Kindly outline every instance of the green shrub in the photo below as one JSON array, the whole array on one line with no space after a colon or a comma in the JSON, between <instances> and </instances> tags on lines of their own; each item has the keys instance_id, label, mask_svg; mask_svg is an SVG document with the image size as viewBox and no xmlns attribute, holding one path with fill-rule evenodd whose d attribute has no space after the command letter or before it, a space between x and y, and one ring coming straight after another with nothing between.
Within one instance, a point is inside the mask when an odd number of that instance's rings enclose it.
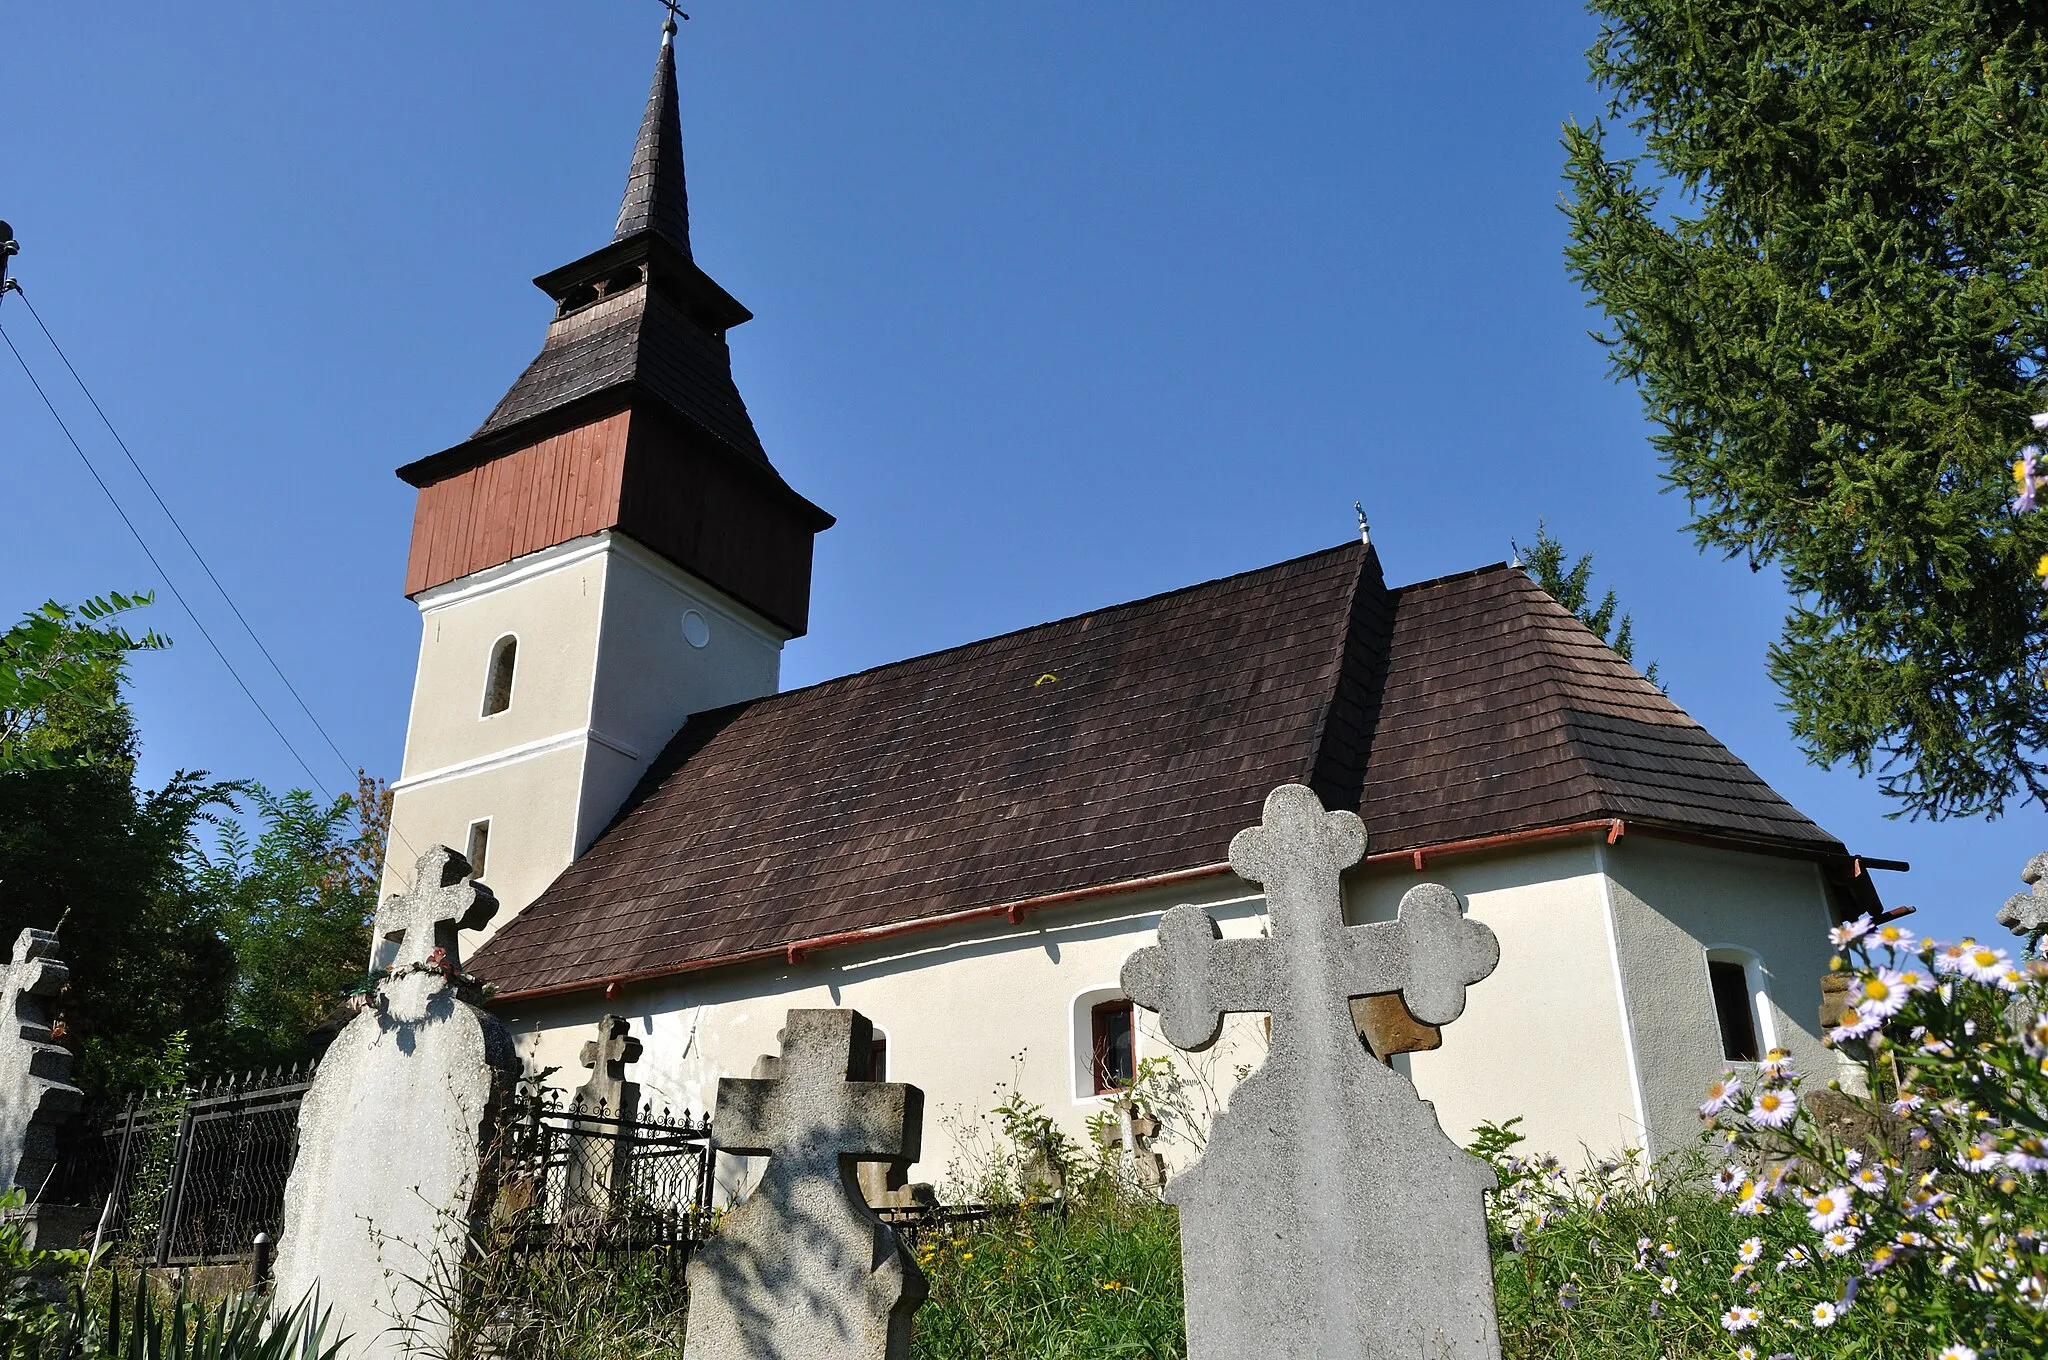
<instances>
[{"instance_id":1,"label":"green shrub","mask_svg":"<svg viewBox=\"0 0 2048 1360\"><path fill-rule=\"evenodd\" d=\"M1701 1112L1711 1123L1699 1149L1648 1176L1634 1160L1607 1161L1570 1175L1553 1158L1521 1159L1513 1125L1484 1127L1473 1149L1493 1162L1502 1182L1489 1210L1505 1354L1559 1360L1790 1356L1805 1360L2018 1360L2048 1351L2048 963L2016 964L2000 950L1968 941L1948 948L1863 918L1834 932L1853 1007L1829 1037L1860 1069L1867 1096L1836 1088L1815 1100L1783 1049L1715 1084Z\"/></svg>"}]
</instances>

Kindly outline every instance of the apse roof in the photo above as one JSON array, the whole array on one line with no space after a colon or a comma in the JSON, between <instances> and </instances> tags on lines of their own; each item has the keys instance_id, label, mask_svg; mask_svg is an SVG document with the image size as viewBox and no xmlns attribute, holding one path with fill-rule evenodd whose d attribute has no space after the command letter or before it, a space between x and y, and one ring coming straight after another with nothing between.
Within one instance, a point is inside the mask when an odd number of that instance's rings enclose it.
<instances>
[{"instance_id":1,"label":"apse roof","mask_svg":"<svg viewBox=\"0 0 2048 1360\"><path fill-rule=\"evenodd\" d=\"M509 994L692 968L824 936L1216 864L1274 784L1298 779L1363 817L1375 853L1611 818L1846 861L1842 845L1796 809L1518 569L1500 565L1388 590L1373 549L1356 544L690 717L597 842L480 951L473 966Z\"/></svg>"}]
</instances>

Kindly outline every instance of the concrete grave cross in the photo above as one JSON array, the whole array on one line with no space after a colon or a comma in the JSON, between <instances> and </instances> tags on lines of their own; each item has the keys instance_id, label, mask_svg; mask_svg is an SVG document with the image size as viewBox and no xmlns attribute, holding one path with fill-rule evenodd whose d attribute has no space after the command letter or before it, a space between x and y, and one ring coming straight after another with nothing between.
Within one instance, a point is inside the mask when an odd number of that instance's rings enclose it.
<instances>
[{"instance_id":1,"label":"concrete grave cross","mask_svg":"<svg viewBox=\"0 0 2048 1360\"><path fill-rule=\"evenodd\" d=\"M1172 908L1160 919L1158 945L1135 954L1122 973L1125 992L1160 1014L1163 1033L1176 1047L1198 1051L1213 1045L1226 1012L1269 1012L1276 1029L1338 1030L1353 1036L1349 998L1397 992L1416 1021L1443 1026L1463 1013L1465 988L1489 975L1498 962L1498 944L1488 927L1464 918L1456 896L1441 885L1423 884L1403 897L1396 922L1345 926L1342 917L1341 873L1364 854L1365 831L1355 814L1325 811L1311 790L1285 784L1268 799L1263 825L1240 832L1230 843L1230 862L1241 876L1266 886L1269 938L1223 940L1208 913L1189 904Z\"/></svg>"},{"instance_id":2,"label":"concrete grave cross","mask_svg":"<svg viewBox=\"0 0 2048 1360\"><path fill-rule=\"evenodd\" d=\"M11 1028L6 1037L44 1044L51 1040L50 999L56 997L69 978L69 967L58 956L58 938L54 933L31 928L23 930L14 943L11 960L0 977L7 1003L6 1024Z\"/></svg>"},{"instance_id":3,"label":"concrete grave cross","mask_svg":"<svg viewBox=\"0 0 2048 1360\"><path fill-rule=\"evenodd\" d=\"M1164 1197L1180 1208L1189 1360L1333 1360L1499 1360L1499 1343L1482 1195L1495 1184L1488 1166L1452 1143L1407 1079L1370 1056L1352 1022L1351 997L1397 993L1417 1021L1444 1026L1462 1013L1466 988L1488 976L1498 961L1498 943L1485 925L1464 918L1456 894L1434 883L1409 889L1393 922L1349 926L1344 921L1341 875L1364 855L1365 831L1353 813L1325 811L1311 789L1290 783L1267 796L1261 825L1239 833L1229 847L1233 870L1265 888L1268 937L1222 940L1212 916L1193 905L1174 906L1161 917L1158 944L1135 953L1122 969L1122 988L1135 1002L1160 1013L1163 1032L1178 1048L1205 1049L1217 1041L1224 1013L1262 1011L1271 1014L1271 1047L1214 1120L1201 1159L1169 1182Z\"/></svg>"},{"instance_id":4,"label":"concrete grave cross","mask_svg":"<svg viewBox=\"0 0 2048 1360\"><path fill-rule=\"evenodd\" d=\"M754 1077L720 1079L711 1143L720 1152L770 1159L758 1186L725 1217L716 1236L694 1255L687 1270L690 1301L684 1360L904 1360L908 1355L911 1315L927 1296L926 1282L892 1231L865 1204L855 1178L860 1161L914 1162L920 1157L923 1095L914 1085L863 1080L872 1056L871 1022L846 1008L788 1011L778 1059L763 1058Z\"/></svg>"},{"instance_id":5,"label":"concrete grave cross","mask_svg":"<svg viewBox=\"0 0 2048 1360\"><path fill-rule=\"evenodd\" d=\"M714 1145L722 1152L771 1157L765 1181L838 1175L843 1167L850 1188L854 1165L862 1160L917 1161L921 1133L922 1095L915 1086L865 1080L872 1047L872 1025L854 1011L833 1009L790 1011L781 1037L782 1057L762 1060L759 1078L721 1080L713 1126Z\"/></svg>"},{"instance_id":6,"label":"concrete grave cross","mask_svg":"<svg viewBox=\"0 0 2048 1360\"><path fill-rule=\"evenodd\" d=\"M592 1073L575 1094L573 1114L593 1117L572 1122L564 1189L567 1220L580 1225L611 1210L618 1196L631 1185L633 1153L640 1099L638 1084L627 1079L626 1068L642 1056L643 1042L631 1035L629 1022L622 1016L606 1014L598 1021L597 1037L582 1044L581 1061Z\"/></svg>"},{"instance_id":7,"label":"concrete grave cross","mask_svg":"<svg viewBox=\"0 0 2048 1360\"><path fill-rule=\"evenodd\" d=\"M495 915L499 904L489 888L471 879L471 866L462 854L438 844L419 857L413 886L405 893L387 897L377 911L372 971L391 971L428 963L436 949L443 951L439 961L454 970L460 970L459 930L483 928Z\"/></svg>"},{"instance_id":8,"label":"concrete grave cross","mask_svg":"<svg viewBox=\"0 0 2048 1360\"><path fill-rule=\"evenodd\" d=\"M21 1188L34 1200L57 1165L59 1130L82 1101L82 1093L70 1080L73 1057L53 1034L53 1004L70 977L68 967L58 955L58 938L53 932L24 928L14 943L10 962L0 966L0 1191Z\"/></svg>"},{"instance_id":9,"label":"concrete grave cross","mask_svg":"<svg viewBox=\"0 0 2048 1360\"><path fill-rule=\"evenodd\" d=\"M602 1109L612 1114L630 1118L637 1113L638 1084L627 1080L626 1067L640 1060L643 1052L642 1040L630 1034L630 1024L624 1017L607 1014L598 1023L598 1038L585 1041L580 1050L580 1064L591 1070L591 1075L577 1091L580 1106L586 1111Z\"/></svg>"}]
</instances>

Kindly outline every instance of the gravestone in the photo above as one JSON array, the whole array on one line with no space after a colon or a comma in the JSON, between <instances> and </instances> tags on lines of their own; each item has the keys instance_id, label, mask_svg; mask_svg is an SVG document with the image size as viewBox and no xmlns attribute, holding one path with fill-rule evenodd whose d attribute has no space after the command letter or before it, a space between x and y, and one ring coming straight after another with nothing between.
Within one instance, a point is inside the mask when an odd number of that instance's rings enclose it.
<instances>
[{"instance_id":1,"label":"gravestone","mask_svg":"<svg viewBox=\"0 0 2048 1360\"><path fill-rule=\"evenodd\" d=\"M640 1086L626 1077L627 1066L641 1059L643 1043L631 1034L627 1019L607 1014L598 1021L597 1037L583 1044L579 1060L592 1074L573 1095L572 1114L597 1117L572 1123L564 1186L565 1221L575 1224L593 1223L613 1210L616 1198L630 1186L632 1146L630 1121L639 1115Z\"/></svg>"},{"instance_id":2,"label":"gravestone","mask_svg":"<svg viewBox=\"0 0 2048 1360\"><path fill-rule=\"evenodd\" d=\"M1224 940L1206 910L1183 904L1163 914L1156 944L1132 955L1121 972L1124 992L1159 1015L1167 1039L1184 1050L1202 1050L1216 1042L1225 1013L1266 1012L1272 1017L1269 1056L1233 1092L1198 1162L1169 1182L1164 1196L1180 1208L1189 1360L1352 1360L1499 1360L1499 1342L1482 1195L1496 1183L1488 1166L1452 1143L1407 1079L1370 1056L1352 1019L1349 998L1397 992L1418 1025L1444 1027L1462 1013L1466 987L1492 973L1499 944L1484 924L1464 919L1456 894L1431 883L1407 891L1394 922L1346 926L1340 875L1364 854L1365 831L1355 814L1325 811L1311 789L1290 783L1267 796L1262 825L1241 832L1230 844L1231 868L1266 891L1269 937Z\"/></svg>"},{"instance_id":3,"label":"gravestone","mask_svg":"<svg viewBox=\"0 0 2048 1360\"><path fill-rule=\"evenodd\" d=\"M2038 951L2048 934L2048 851L2033 857L2022 871L2021 880L2029 885L2030 891L2012 896L1997 913L1996 919L2026 941L2029 949ZM2031 1029L2037 1017L2034 1001L2026 996L2017 996L2005 1007L2004 1018L2012 1031L2017 1033Z\"/></svg>"},{"instance_id":4,"label":"gravestone","mask_svg":"<svg viewBox=\"0 0 2048 1360\"><path fill-rule=\"evenodd\" d=\"M25 928L15 940L11 960L0 974L0 1190L21 1189L31 1203L39 1199L58 1162L57 1136L66 1118L82 1104L82 1092L70 1082L73 1054L53 1039L53 1002L69 978L69 969L58 955L58 937L50 932Z\"/></svg>"},{"instance_id":5,"label":"gravestone","mask_svg":"<svg viewBox=\"0 0 2048 1360\"><path fill-rule=\"evenodd\" d=\"M892 1230L866 1206L856 1183L855 1166L862 1160L914 1162L920 1154L923 1096L914 1085L861 1080L868 1070L873 1027L862 1015L846 1009L789 1010L781 1037L781 1058L762 1058L752 1079L721 1078L712 1126L713 1148L729 1154L769 1157L765 1174L744 1201L725 1215L717 1234L692 1257L687 1274L690 1302L684 1360L906 1360L912 1314L927 1296L926 1281Z\"/></svg>"},{"instance_id":6,"label":"gravestone","mask_svg":"<svg viewBox=\"0 0 2048 1360\"><path fill-rule=\"evenodd\" d=\"M377 913L373 959L385 968L364 1009L335 1037L299 1110L299 1152L286 1188L283 1230L277 1257L275 1298L289 1308L317 1287L321 1303L334 1309L337 1330L351 1335L350 1360L445 1348L450 1323L437 1298L459 1270L472 1227L472 1211L495 1106L509 1093L520 1069L510 1036L498 1021L460 994L459 930L486 925L498 907L490 889L473 881L464 856L438 845L420 857L412 890L387 899Z\"/></svg>"},{"instance_id":7,"label":"gravestone","mask_svg":"<svg viewBox=\"0 0 2048 1360\"><path fill-rule=\"evenodd\" d=\"M2031 944L2048 932L2048 851L2033 857L2022 871L2021 878L2029 887L2029 891L2013 895L1997 913L1997 920Z\"/></svg>"},{"instance_id":8,"label":"gravestone","mask_svg":"<svg viewBox=\"0 0 2048 1360\"><path fill-rule=\"evenodd\" d=\"M1166 1182L1162 1155L1153 1149L1152 1141L1160 1132L1159 1119L1126 1090L1113 1096L1107 1102L1106 1117L1100 1124L1096 1135L1105 1157L1120 1158L1128 1164L1132 1179L1144 1189L1157 1190Z\"/></svg>"}]
</instances>

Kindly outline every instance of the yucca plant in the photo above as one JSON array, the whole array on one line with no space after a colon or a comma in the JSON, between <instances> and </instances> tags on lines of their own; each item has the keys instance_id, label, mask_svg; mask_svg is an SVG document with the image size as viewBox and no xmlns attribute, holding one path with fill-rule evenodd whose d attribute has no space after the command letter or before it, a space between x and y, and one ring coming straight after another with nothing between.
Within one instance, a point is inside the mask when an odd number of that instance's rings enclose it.
<instances>
[{"instance_id":1,"label":"yucca plant","mask_svg":"<svg viewBox=\"0 0 2048 1360\"><path fill-rule=\"evenodd\" d=\"M212 1304L189 1299L181 1288L166 1307L144 1286L124 1299L117 1276L111 1282L104 1309L92 1309L80 1295L76 1300L72 1326L59 1335L24 1335L6 1340L5 1360L336 1360L346 1338L326 1342L331 1317L327 1310L317 1310L310 1298L274 1317L268 1298L247 1293Z\"/></svg>"}]
</instances>

